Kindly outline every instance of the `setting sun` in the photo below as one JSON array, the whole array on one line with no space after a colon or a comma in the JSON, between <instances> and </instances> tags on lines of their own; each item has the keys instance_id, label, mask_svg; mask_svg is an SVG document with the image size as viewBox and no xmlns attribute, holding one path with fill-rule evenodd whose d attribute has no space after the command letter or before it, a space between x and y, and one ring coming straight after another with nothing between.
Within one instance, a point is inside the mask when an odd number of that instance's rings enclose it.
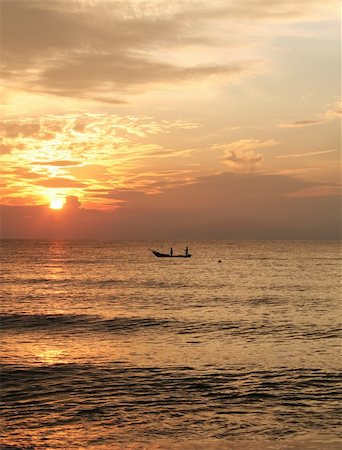
<instances>
[{"instance_id":1,"label":"setting sun","mask_svg":"<svg viewBox=\"0 0 342 450\"><path fill-rule=\"evenodd\" d=\"M55 210L61 209L63 208L65 201L64 203L64 199L59 198L55 198L51 200L50 203L49 207L52 209L57 209Z\"/></svg>"}]
</instances>

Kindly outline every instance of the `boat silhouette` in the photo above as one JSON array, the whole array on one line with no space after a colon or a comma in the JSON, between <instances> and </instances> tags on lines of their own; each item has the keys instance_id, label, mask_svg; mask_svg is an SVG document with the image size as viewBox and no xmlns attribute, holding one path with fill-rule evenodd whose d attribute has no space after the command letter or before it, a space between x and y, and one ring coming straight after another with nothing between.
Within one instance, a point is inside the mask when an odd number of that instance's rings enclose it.
<instances>
[{"instance_id":1,"label":"boat silhouette","mask_svg":"<svg viewBox=\"0 0 342 450\"><path fill-rule=\"evenodd\" d=\"M150 249L150 250L156 257L160 257L177 258L190 258L191 256L191 254L178 254L178 255L167 253L163 253Z\"/></svg>"}]
</instances>

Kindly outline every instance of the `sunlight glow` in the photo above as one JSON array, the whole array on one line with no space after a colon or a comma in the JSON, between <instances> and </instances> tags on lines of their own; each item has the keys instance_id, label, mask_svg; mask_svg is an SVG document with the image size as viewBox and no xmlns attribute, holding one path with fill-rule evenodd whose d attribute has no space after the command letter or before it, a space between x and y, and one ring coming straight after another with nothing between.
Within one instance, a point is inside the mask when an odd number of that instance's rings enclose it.
<instances>
[{"instance_id":1,"label":"sunlight glow","mask_svg":"<svg viewBox=\"0 0 342 450\"><path fill-rule=\"evenodd\" d=\"M49 207L52 209L54 209L58 210L63 208L65 202L64 199L60 198L55 198L51 199Z\"/></svg>"}]
</instances>

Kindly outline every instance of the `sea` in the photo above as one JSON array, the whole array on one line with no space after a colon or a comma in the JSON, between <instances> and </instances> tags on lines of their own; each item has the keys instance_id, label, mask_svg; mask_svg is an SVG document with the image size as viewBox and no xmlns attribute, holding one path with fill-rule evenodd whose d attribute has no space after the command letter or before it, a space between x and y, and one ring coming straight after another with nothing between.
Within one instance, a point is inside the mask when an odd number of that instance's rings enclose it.
<instances>
[{"instance_id":1,"label":"sea","mask_svg":"<svg viewBox=\"0 0 342 450\"><path fill-rule=\"evenodd\" d=\"M341 404L341 289L342 245L335 241L175 241L170 242L77 240L2 240L1 245L1 424L1 449L22 450L55 449L193 450L198 449L260 450L265 449L342 449ZM187 245L192 258L156 258L149 249L169 252L172 245L174 254L182 254Z\"/></svg>"}]
</instances>

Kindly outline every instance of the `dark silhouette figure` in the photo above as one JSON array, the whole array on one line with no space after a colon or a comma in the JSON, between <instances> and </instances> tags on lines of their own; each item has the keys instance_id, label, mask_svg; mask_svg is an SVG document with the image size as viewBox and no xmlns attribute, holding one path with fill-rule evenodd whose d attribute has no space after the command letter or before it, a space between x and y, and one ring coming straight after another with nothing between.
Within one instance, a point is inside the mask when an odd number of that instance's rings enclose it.
<instances>
[{"instance_id":1,"label":"dark silhouette figure","mask_svg":"<svg viewBox=\"0 0 342 450\"><path fill-rule=\"evenodd\" d=\"M185 251L185 255L188 255L188 246L186 246Z\"/></svg>"},{"instance_id":2,"label":"dark silhouette figure","mask_svg":"<svg viewBox=\"0 0 342 450\"><path fill-rule=\"evenodd\" d=\"M170 255L173 256L173 249L171 246L170 251Z\"/></svg>"}]
</instances>

